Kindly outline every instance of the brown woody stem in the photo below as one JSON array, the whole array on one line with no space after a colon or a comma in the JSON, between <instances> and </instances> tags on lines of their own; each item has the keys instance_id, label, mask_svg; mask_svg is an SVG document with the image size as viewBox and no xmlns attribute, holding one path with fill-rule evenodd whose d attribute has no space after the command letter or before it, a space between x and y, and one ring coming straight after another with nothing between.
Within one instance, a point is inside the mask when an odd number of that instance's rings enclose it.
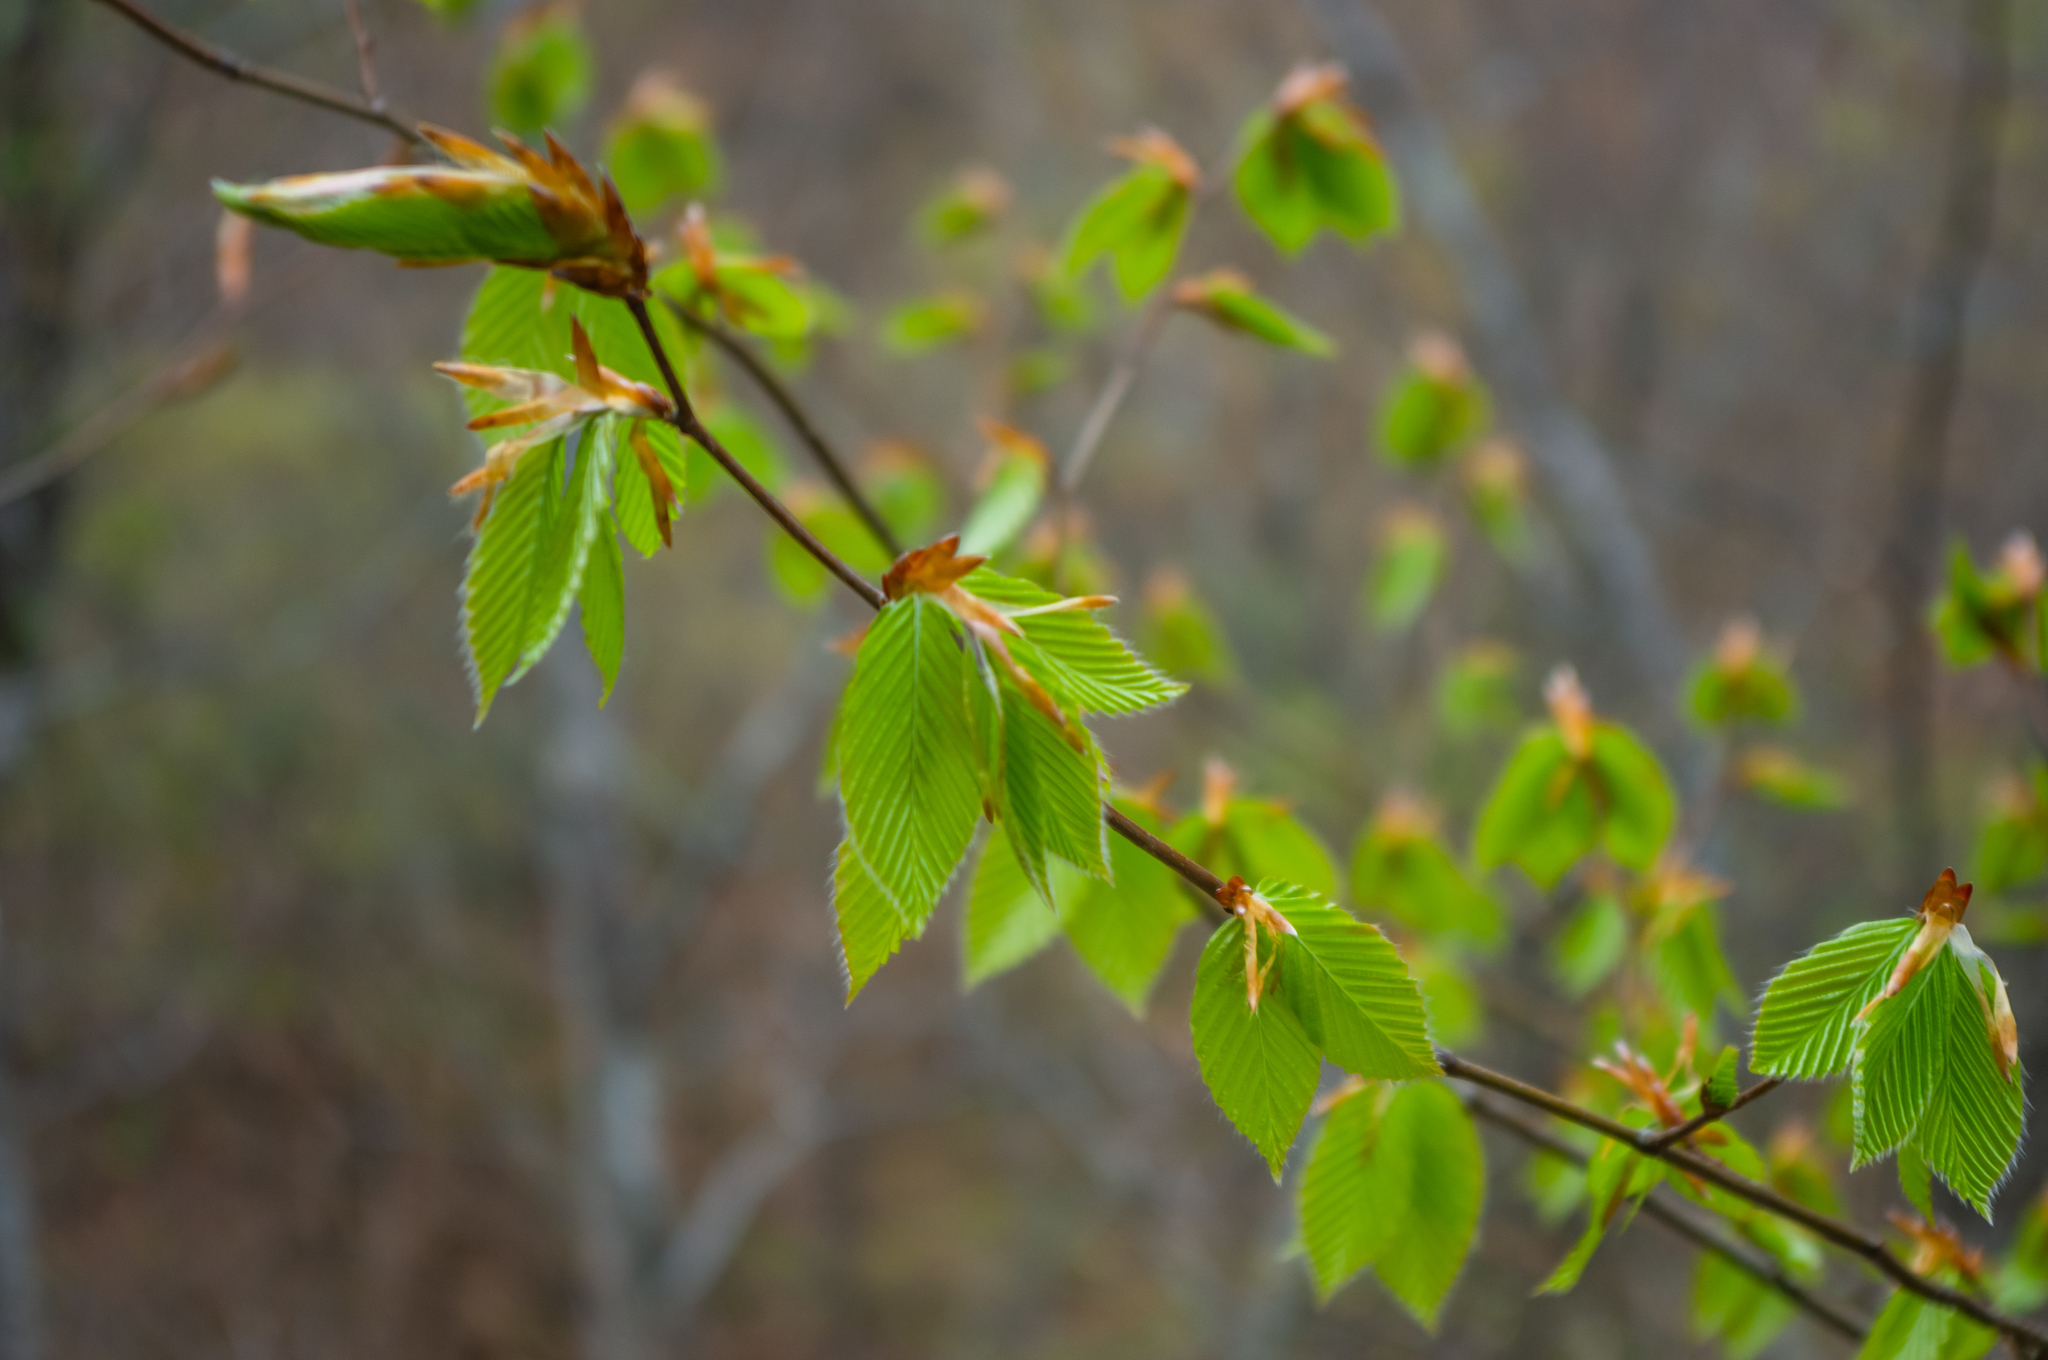
<instances>
[{"instance_id":1,"label":"brown woody stem","mask_svg":"<svg viewBox=\"0 0 2048 1360\"><path fill-rule=\"evenodd\" d=\"M413 121L382 106L382 102L368 103L325 85L252 63L233 53L214 46L169 25L130 0L99 0L175 51L233 81L249 84L306 104L387 129L418 147L430 146Z\"/></svg>"},{"instance_id":2,"label":"brown woody stem","mask_svg":"<svg viewBox=\"0 0 2048 1360\"><path fill-rule=\"evenodd\" d=\"M662 299L680 322L708 338L739 365L779 412L875 538L893 559L905 551L886 523L852 477L844 460L838 455L780 376L739 336L718 320L699 316L668 298Z\"/></svg>"}]
</instances>

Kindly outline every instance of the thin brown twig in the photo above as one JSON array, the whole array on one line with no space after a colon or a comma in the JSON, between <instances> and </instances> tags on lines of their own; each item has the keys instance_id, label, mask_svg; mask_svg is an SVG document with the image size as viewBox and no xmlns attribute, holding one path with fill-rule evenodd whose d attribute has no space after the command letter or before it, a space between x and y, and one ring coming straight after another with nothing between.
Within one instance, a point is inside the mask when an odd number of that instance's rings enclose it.
<instances>
[{"instance_id":1,"label":"thin brown twig","mask_svg":"<svg viewBox=\"0 0 2048 1360\"><path fill-rule=\"evenodd\" d=\"M361 12L360 0L342 0L356 49L359 80L365 97L373 110L383 110L384 103L374 65L374 40Z\"/></svg>"},{"instance_id":2,"label":"thin brown twig","mask_svg":"<svg viewBox=\"0 0 2048 1360\"><path fill-rule=\"evenodd\" d=\"M413 121L389 109L367 103L325 85L259 65L172 27L130 0L98 0L174 50L232 81L249 84L291 99L386 129L422 148L430 145Z\"/></svg>"},{"instance_id":3,"label":"thin brown twig","mask_svg":"<svg viewBox=\"0 0 2048 1360\"><path fill-rule=\"evenodd\" d=\"M2048 1355L2048 1335L2034 1326L1996 1311L1965 1292L1933 1281L1912 1270L1879 1239L1734 1172L1718 1162L1684 1147L1652 1147L1639 1131L1536 1087L1446 1052L1438 1052L1439 1065L1446 1076L1486 1088L1637 1149L1808 1230L1836 1248L1865 1260L1902 1288L1962 1314L2005 1335L2017 1347L2035 1356Z\"/></svg>"},{"instance_id":4,"label":"thin brown twig","mask_svg":"<svg viewBox=\"0 0 2048 1360\"><path fill-rule=\"evenodd\" d=\"M775 407L878 542L893 559L905 551L885 521L854 480L844 460L836 452L787 385L747 342L718 320L700 316L673 300L663 297L670 311L684 324L709 339L738 364Z\"/></svg>"},{"instance_id":5,"label":"thin brown twig","mask_svg":"<svg viewBox=\"0 0 2048 1360\"><path fill-rule=\"evenodd\" d=\"M1701 1114L1643 1141L1644 1150L1652 1151L1682 1143L1699 1130L1724 1118L1776 1089L1783 1084L1784 1077L1769 1077L1740 1092L1732 1103L1724 1108L1703 1110Z\"/></svg>"},{"instance_id":6,"label":"thin brown twig","mask_svg":"<svg viewBox=\"0 0 2048 1360\"><path fill-rule=\"evenodd\" d=\"M1642 1212L1707 1252L1711 1252L1785 1296L1851 1342L1861 1342L1869 1327L1833 1301L1819 1295L1791 1277L1776 1261L1748 1251L1696 1220L1693 1215L1654 1192L1642 1201ZM1465 1105L1474 1115L1571 1164L1583 1168L1590 1159L1582 1151L1543 1128L1475 1094L1468 1097Z\"/></svg>"},{"instance_id":7,"label":"thin brown twig","mask_svg":"<svg viewBox=\"0 0 2048 1360\"><path fill-rule=\"evenodd\" d=\"M1072 497L1087 471L1109 427L1135 383L1146 358L1172 310L1171 288L1163 284L1146 306L1123 343L1100 390L1062 464L1056 486L1063 500Z\"/></svg>"}]
</instances>

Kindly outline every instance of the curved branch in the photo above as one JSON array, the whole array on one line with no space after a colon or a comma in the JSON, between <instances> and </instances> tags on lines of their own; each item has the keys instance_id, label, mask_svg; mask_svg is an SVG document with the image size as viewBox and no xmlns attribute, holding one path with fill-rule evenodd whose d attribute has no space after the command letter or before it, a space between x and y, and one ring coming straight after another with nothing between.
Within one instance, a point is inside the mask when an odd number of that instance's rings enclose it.
<instances>
[{"instance_id":1,"label":"curved branch","mask_svg":"<svg viewBox=\"0 0 2048 1360\"><path fill-rule=\"evenodd\" d=\"M294 100L386 129L420 148L430 145L413 120L386 108L381 101L365 102L325 85L255 64L169 25L130 0L98 0L175 51L233 81L253 85Z\"/></svg>"},{"instance_id":2,"label":"curved branch","mask_svg":"<svg viewBox=\"0 0 2048 1360\"><path fill-rule=\"evenodd\" d=\"M667 297L662 299L670 311L686 326L708 338L739 365L776 408L879 543L893 559L904 551L885 521L853 479L844 461L839 457L787 385L740 336L718 320L701 317Z\"/></svg>"}]
</instances>

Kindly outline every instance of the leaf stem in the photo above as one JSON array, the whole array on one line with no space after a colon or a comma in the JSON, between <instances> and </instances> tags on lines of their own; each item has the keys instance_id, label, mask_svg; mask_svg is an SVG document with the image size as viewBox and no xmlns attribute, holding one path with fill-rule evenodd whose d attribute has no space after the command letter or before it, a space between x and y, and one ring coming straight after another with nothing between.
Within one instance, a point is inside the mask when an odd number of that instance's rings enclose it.
<instances>
[{"instance_id":1,"label":"leaf stem","mask_svg":"<svg viewBox=\"0 0 2048 1360\"><path fill-rule=\"evenodd\" d=\"M834 450L787 385L747 342L718 320L700 316L667 297L662 298L670 311L685 325L708 338L739 365L776 408L878 542L892 558L902 555L904 548L850 474L846 463Z\"/></svg>"},{"instance_id":2,"label":"leaf stem","mask_svg":"<svg viewBox=\"0 0 2048 1360\"><path fill-rule=\"evenodd\" d=\"M418 147L430 145L414 121L384 107L381 100L370 104L328 86L255 64L169 25L130 0L99 0L175 51L233 81L249 84L306 104L387 129Z\"/></svg>"},{"instance_id":3,"label":"leaf stem","mask_svg":"<svg viewBox=\"0 0 2048 1360\"><path fill-rule=\"evenodd\" d=\"M1930 1280L1910 1269L1880 1240L1846 1223L1812 1209L1770 1187L1742 1177L1716 1161L1681 1146L1655 1146L1637 1130L1536 1087L1440 1050L1437 1061L1446 1076L1488 1089L1591 1130L1680 1169L1689 1176L1713 1184L1735 1196L1805 1228L1838 1249L1865 1260L1904 1289L1960 1313L2005 1335L2024 1356L2048 1356L2048 1334L2029 1324L1996 1311L1965 1292Z\"/></svg>"},{"instance_id":4,"label":"leaf stem","mask_svg":"<svg viewBox=\"0 0 2048 1360\"><path fill-rule=\"evenodd\" d=\"M1646 1150L1652 1151L1682 1143L1698 1130L1718 1121L1778 1088L1785 1079L1781 1077L1770 1077L1753 1085L1739 1093L1733 1102L1725 1108L1706 1110L1681 1124L1641 1141Z\"/></svg>"},{"instance_id":5,"label":"leaf stem","mask_svg":"<svg viewBox=\"0 0 2048 1360\"><path fill-rule=\"evenodd\" d=\"M1642 1212L1699 1247L1718 1256L1784 1295L1850 1342L1861 1342L1869 1327L1834 1302L1815 1293L1791 1277L1778 1263L1742 1248L1653 1192L1642 1201ZM1583 1168L1589 1160L1583 1152L1546 1130L1476 1094L1464 1102L1473 1115L1562 1160Z\"/></svg>"},{"instance_id":6,"label":"leaf stem","mask_svg":"<svg viewBox=\"0 0 2048 1360\"><path fill-rule=\"evenodd\" d=\"M704 426L692 407L655 329L643 297L627 297L625 301L650 348L676 406L671 421L680 433L700 444L794 540L877 611L888 602L884 594L818 540L785 505L757 480Z\"/></svg>"}]
</instances>

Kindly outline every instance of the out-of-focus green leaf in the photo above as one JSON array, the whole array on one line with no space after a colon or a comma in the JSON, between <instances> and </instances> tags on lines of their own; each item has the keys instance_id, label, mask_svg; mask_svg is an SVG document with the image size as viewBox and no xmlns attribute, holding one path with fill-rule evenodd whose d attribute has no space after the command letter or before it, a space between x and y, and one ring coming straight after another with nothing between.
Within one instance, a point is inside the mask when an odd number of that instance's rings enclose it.
<instances>
[{"instance_id":1,"label":"out-of-focus green leaf","mask_svg":"<svg viewBox=\"0 0 2048 1360\"><path fill-rule=\"evenodd\" d=\"M1019 429L993 421L984 421L982 428L990 447L980 478L981 492L960 532L960 552L967 554L991 555L1008 546L1036 515L1048 482L1050 460L1042 444Z\"/></svg>"},{"instance_id":2,"label":"out-of-focus green leaf","mask_svg":"<svg viewBox=\"0 0 2048 1360\"><path fill-rule=\"evenodd\" d=\"M1470 737L1483 731L1511 729L1523 720L1524 713L1514 690L1520 673L1520 658L1512 648L1498 642L1480 640L1465 645L1446 666L1437 684L1437 708L1446 730L1456 737Z\"/></svg>"},{"instance_id":3,"label":"out-of-focus green leaf","mask_svg":"<svg viewBox=\"0 0 2048 1360\"><path fill-rule=\"evenodd\" d=\"M1219 622L1181 573L1171 568L1160 568L1147 583L1144 594L1145 612L1144 651L1166 673L1191 681L1199 680L1222 687L1236 682L1237 664Z\"/></svg>"},{"instance_id":4,"label":"out-of-focus green leaf","mask_svg":"<svg viewBox=\"0 0 2048 1360\"><path fill-rule=\"evenodd\" d=\"M1253 114L1240 132L1235 175L1236 195L1249 216L1284 253L1298 252L1325 226L1359 241L1396 227L1400 210L1394 181L1360 113L1343 100L1343 73L1335 67L1302 67L1291 73L1269 106Z\"/></svg>"},{"instance_id":5,"label":"out-of-focus green leaf","mask_svg":"<svg viewBox=\"0 0 2048 1360\"><path fill-rule=\"evenodd\" d=\"M1765 746L1748 749L1737 762L1734 773L1739 786L1783 807L1806 811L1834 810L1846 806L1851 799L1847 783L1838 776L1812 766L1784 748Z\"/></svg>"},{"instance_id":6,"label":"out-of-focus green leaf","mask_svg":"<svg viewBox=\"0 0 2048 1360\"><path fill-rule=\"evenodd\" d=\"M1420 508L1405 507L1390 514L1384 526L1380 551L1368 580L1365 599L1367 614L1381 631L1398 631L1411 625L1421 613L1441 581L1448 559L1448 542L1439 520Z\"/></svg>"},{"instance_id":7,"label":"out-of-focus green leaf","mask_svg":"<svg viewBox=\"0 0 2048 1360\"><path fill-rule=\"evenodd\" d=\"M488 76L489 106L494 123L519 131L534 131L557 124L579 110L587 100L592 80L592 56L574 5L545 0L515 15L505 26Z\"/></svg>"},{"instance_id":8,"label":"out-of-focus green leaf","mask_svg":"<svg viewBox=\"0 0 2048 1360\"><path fill-rule=\"evenodd\" d=\"M966 168L926 202L918 213L918 234L928 245L941 246L955 244L987 230L1008 210L1013 197L1011 186L998 174L984 166Z\"/></svg>"},{"instance_id":9,"label":"out-of-focus green leaf","mask_svg":"<svg viewBox=\"0 0 2048 1360\"><path fill-rule=\"evenodd\" d=\"M1461 461L1461 480L1471 514L1495 550L1512 563L1524 560L1529 553L1528 496L1528 473L1525 459L1517 445L1503 438L1491 438L1476 446Z\"/></svg>"},{"instance_id":10,"label":"out-of-focus green leaf","mask_svg":"<svg viewBox=\"0 0 2048 1360\"><path fill-rule=\"evenodd\" d=\"M889 566L889 558L866 523L833 492L814 485L800 483L791 486L783 499L799 520L824 546L863 575L878 575ZM826 597L834 581L822 564L790 536L777 531L765 540L772 580L793 604L816 604Z\"/></svg>"},{"instance_id":11,"label":"out-of-focus green leaf","mask_svg":"<svg viewBox=\"0 0 2048 1360\"><path fill-rule=\"evenodd\" d=\"M746 410L729 401L716 401L698 413L706 429L732 457L770 491L782 491L787 477L785 461L776 442ZM692 441L687 448L683 489L690 504L704 503L734 488L734 482L705 449Z\"/></svg>"},{"instance_id":12,"label":"out-of-focus green leaf","mask_svg":"<svg viewBox=\"0 0 2048 1360\"><path fill-rule=\"evenodd\" d=\"M1554 728L1542 726L1526 735L1509 761L1482 810L1475 835L1474 858L1480 869L1491 869L1507 863L1517 864L1542 887L1553 887L1574 864L1598 843L1601 821L1599 805L1581 769Z\"/></svg>"},{"instance_id":13,"label":"out-of-focus green leaf","mask_svg":"<svg viewBox=\"0 0 2048 1360\"><path fill-rule=\"evenodd\" d=\"M944 487L928 460L912 446L898 442L881 444L867 456L862 479L872 504L901 542L925 542L942 513L946 499Z\"/></svg>"},{"instance_id":14,"label":"out-of-focus green leaf","mask_svg":"<svg viewBox=\"0 0 2048 1360\"><path fill-rule=\"evenodd\" d=\"M1538 1289L1537 1293L1566 1293L1575 1287L1608 1230L1619 1218L1621 1227L1626 1228L1642 1198L1662 1179L1662 1166L1618 1141L1603 1141L1588 1165L1586 1179L1587 1224L1574 1248ZM1647 1122L1648 1117L1635 1110L1628 1115L1629 1122Z\"/></svg>"},{"instance_id":15,"label":"out-of-focus green leaf","mask_svg":"<svg viewBox=\"0 0 2048 1360\"><path fill-rule=\"evenodd\" d=\"M1965 544L1959 540L1952 545L1949 588L1934 604L1930 620L1950 664L1963 670L2000 656L2019 667L2038 671L2048 650L2048 591L2044 591L2044 566L2033 537L2020 531L2009 538L1992 570L1979 574Z\"/></svg>"},{"instance_id":16,"label":"out-of-focus green leaf","mask_svg":"<svg viewBox=\"0 0 2048 1360\"><path fill-rule=\"evenodd\" d=\"M1176 823L1168 838L1172 844L1225 878L1237 876L1252 884L1268 878L1285 878L1325 897L1336 896L1337 876L1331 856L1318 837L1295 819L1283 805L1265 800L1230 798L1224 803L1222 822L1212 822L1203 811L1189 813Z\"/></svg>"},{"instance_id":17,"label":"out-of-focus green leaf","mask_svg":"<svg viewBox=\"0 0 2048 1360\"><path fill-rule=\"evenodd\" d=\"M1992 785L1987 798L1987 815L1978 837L1975 879L1983 893L2000 893L2038 878L2048 867L2048 765L2036 760L2029 765L2026 776L2005 776Z\"/></svg>"},{"instance_id":18,"label":"out-of-focus green leaf","mask_svg":"<svg viewBox=\"0 0 2048 1360\"><path fill-rule=\"evenodd\" d=\"M1098 258L1108 254L1119 293L1128 302L1135 302L1156 288L1171 270L1190 216L1192 191L1199 177L1191 160L1163 133L1153 131L1115 143L1118 150L1137 162L1133 169L1101 190L1082 210L1068 230L1061 254L1060 272L1066 279L1079 279Z\"/></svg>"},{"instance_id":19,"label":"out-of-focus green leaf","mask_svg":"<svg viewBox=\"0 0 2048 1360\"><path fill-rule=\"evenodd\" d=\"M1730 1360L1754 1360L1798 1314L1798 1306L1768 1284L1713 1252L1701 1252L1695 1276L1692 1330L1696 1340L1717 1340Z\"/></svg>"},{"instance_id":20,"label":"out-of-focus green leaf","mask_svg":"<svg viewBox=\"0 0 2048 1360\"><path fill-rule=\"evenodd\" d=\"M1485 390L1471 371L1461 348L1447 336L1433 332L1418 337L1411 346L1409 362L1383 394L1377 419L1377 443L1383 455L1396 466L1409 469L1429 469L1484 431L1491 406Z\"/></svg>"},{"instance_id":21,"label":"out-of-focus green leaf","mask_svg":"<svg viewBox=\"0 0 2048 1360\"><path fill-rule=\"evenodd\" d=\"M970 891L963 933L965 986L971 988L1030 959L1059 936L1060 920L1040 899L1015 856L1001 825L996 825L986 840Z\"/></svg>"},{"instance_id":22,"label":"out-of-focus green leaf","mask_svg":"<svg viewBox=\"0 0 2048 1360\"><path fill-rule=\"evenodd\" d=\"M1459 953L1453 948L1413 941L1407 944L1405 956L1424 995L1432 1040L1455 1051L1481 1039L1485 1026L1485 1009L1480 990Z\"/></svg>"},{"instance_id":23,"label":"out-of-focus green leaf","mask_svg":"<svg viewBox=\"0 0 2048 1360\"><path fill-rule=\"evenodd\" d=\"M1730 622L1724 629L1714 652L1698 664L1688 684L1688 705L1692 718L1708 728L1724 728L1741 720L1781 725L1792 721L1798 714L1799 698L1784 661L1764 646L1761 633L1754 620L1742 616Z\"/></svg>"},{"instance_id":24,"label":"out-of-focus green leaf","mask_svg":"<svg viewBox=\"0 0 2048 1360\"><path fill-rule=\"evenodd\" d=\"M1433 818L1412 800L1396 795L1383 801L1372 822L1361 831L1352 858L1351 882L1354 899L1367 914L1384 911L1425 937L1448 933L1481 944L1495 944L1503 934L1500 909L1490 896L1472 884L1433 833Z\"/></svg>"},{"instance_id":25,"label":"out-of-focus green leaf","mask_svg":"<svg viewBox=\"0 0 2048 1360\"><path fill-rule=\"evenodd\" d=\"M722 176L722 161L713 134L709 106L665 72L649 71L636 80L625 105L607 128L605 160L625 207L635 213L646 212L678 198L714 193Z\"/></svg>"},{"instance_id":26,"label":"out-of-focus green leaf","mask_svg":"<svg viewBox=\"0 0 2048 1360\"><path fill-rule=\"evenodd\" d=\"M1627 946L1628 922L1621 904L1612 893L1598 892L1587 895L1550 943L1548 954L1551 971L1567 995L1576 999L1590 992L1610 975L1621 960Z\"/></svg>"},{"instance_id":27,"label":"out-of-focus green leaf","mask_svg":"<svg viewBox=\"0 0 2048 1360\"><path fill-rule=\"evenodd\" d=\"M1335 348L1327 336L1260 296L1249 279L1235 270L1219 269L1179 284L1173 294L1175 304L1204 316L1225 329L1245 334L1279 347L1297 350L1318 357L1330 357Z\"/></svg>"},{"instance_id":28,"label":"out-of-focus green leaf","mask_svg":"<svg viewBox=\"0 0 2048 1360\"><path fill-rule=\"evenodd\" d=\"M1142 1014L1149 993L1165 965L1180 927L1194 915L1171 870L1120 836L1109 838L1112 883L1071 874L1063 881L1056 873L1053 884L1061 922L1072 946L1095 976L1135 1014ZM1155 813L1131 800L1117 799L1114 806L1155 835L1162 831Z\"/></svg>"},{"instance_id":29,"label":"out-of-focus green leaf","mask_svg":"<svg viewBox=\"0 0 2048 1360\"><path fill-rule=\"evenodd\" d=\"M979 332L986 318L986 308L978 296L962 291L949 291L906 302L889 312L883 323L881 337L885 345L900 354L916 355L946 344L959 342Z\"/></svg>"}]
</instances>

